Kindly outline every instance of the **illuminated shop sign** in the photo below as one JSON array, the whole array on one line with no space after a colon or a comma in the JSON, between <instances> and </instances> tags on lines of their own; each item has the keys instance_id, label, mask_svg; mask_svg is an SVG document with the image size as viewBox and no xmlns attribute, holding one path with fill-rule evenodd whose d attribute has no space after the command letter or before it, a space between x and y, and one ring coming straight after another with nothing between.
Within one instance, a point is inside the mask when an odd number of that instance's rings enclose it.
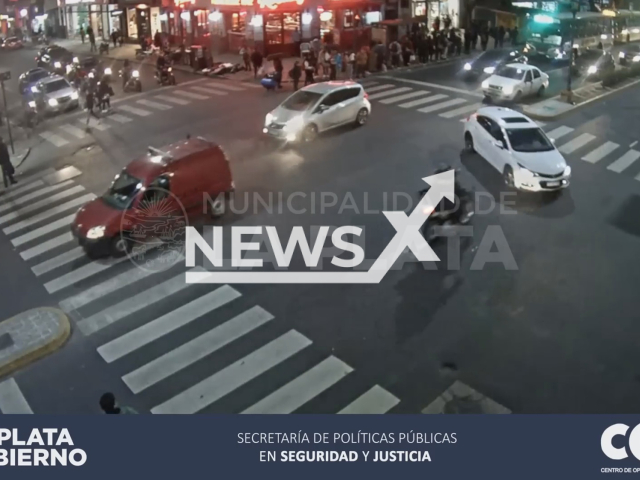
<instances>
[{"instance_id":1,"label":"illuminated shop sign","mask_svg":"<svg viewBox=\"0 0 640 480\"><path fill-rule=\"evenodd\" d=\"M211 0L211 4L213 5L220 6L246 6L248 7L253 6L254 0Z\"/></svg>"},{"instance_id":2,"label":"illuminated shop sign","mask_svg":"<svg viewBox=\"0 0 640 480\"><path fill-rule=\"evenodd\" d=\"M295 1L289 0L257 0L259 7L263 8L276 9L279 5L284 4L289 4L294 3L298 5L303 5L304 0L293 0Z\"/></svg>"}]
</instances>

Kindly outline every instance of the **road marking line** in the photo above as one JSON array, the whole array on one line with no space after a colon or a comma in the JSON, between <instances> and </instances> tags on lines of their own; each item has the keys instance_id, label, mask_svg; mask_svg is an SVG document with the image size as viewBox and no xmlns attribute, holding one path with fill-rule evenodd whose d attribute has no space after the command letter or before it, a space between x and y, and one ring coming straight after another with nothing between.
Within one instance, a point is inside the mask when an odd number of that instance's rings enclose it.
<instances>
[{"instance_id":1,"label":"road marking line","mask_svg":"<svg viewBox=\"0 0 640 480\"><path fill-rule=\"evenodd\" d=\"M225 285L186 304L158 318L99 347L97 351L107 363L111 363L186 325L210 312L231 302L242 295L230 286ZM171 361L164 366L171 369ZM189 350L188 355L198 353ZM132 392L137 393L146 387ZM174 371L179 371L182 367ZM159 372L154 375L157 376Z\"/></svg>"},{"instance_id":2,"label":"road marking line","mask_svg":"<svg viewBox=\"0 0 640 480\"><path fill-rule=\"evenodd\" d=\"M457 116L464 115L468 113L477 111L477 109L481 108L483 104L477 103L475 104L467 105L463 107L439 114L440 117L449 119Z\"/></svg>"},{"instance_id":3,"label":"road marking line","mask_svg":"<svg viewBox=\"0 0 640 480\"><path fill-rule=\"evenodd\" d=\"M365 88L366 93L371 93L391 88L396 87L396 85L392 84L385 84L381 85L375 86L371 88Z\"/></svg>"},{"instance_id":4,"label":"road marking line","mask_svg":"<svg viewBox=\"0 0 640 480\"><path fill-rule=\"evenodd\" d=\"M209 97L204 95L183 91L177 91L173 92L177 95L180 95L189 98L197 100L203 100L209 98Z\"/></svg>"},{"instance_id":5,"label":"road marking line","mask_svg":"<svg viewBox=\"0 0 640 480\"><path fill-rule=\"evenodd\" d=\"M292 330L258 349L236 362L163 403L151 409L152 414L193 414L201 410L284 361L311 345L311 341L295 330Z\"/></svg>"},{"instance_id":6,"label":"road marking line","mask_svg":"<svg viewBox=\"0 0 640 480\"><path fill-rule=\"evenodd\" d=\"M547 136L555 140L559 139L559 138L568 134L574 131L574 129L566 126L561 126L551 131L546 133Z\"/></svg>"},{"instance_id":7,"label":"road marking line","mask_svg":"<svg viewBox=\"0 0 640 480\"><path fill-rule=\"evenodd\" d=\"M69 166L44 176L42 179L44 182L50 185L74 178L82 174L82 172L73 166Z\"/></svg>"},{"instance_id":8,"label":"road marking line","mask_svg":"<svg viewBox=\"0 0 640 480\"><path fill-rule=\"evenodd\" d=\"M195 87L190 87L190 91L191 90L197 91L203 93L216 95L220 96L224 96L228 95L229 92L216 90L210 88L206 88L202 86L193 86Z\"/></svg>"},{"instance_id":9,"label":"road marking line","mask_svg":"<svg viewBox=\"0 0 640 480\"><path fill-rule=\"evenodd\" d=\"M20 253L20 256L26 261L38 256L48 251L56 248L70 242L74 240L73 236L71 232L66 232L66 233L42 243L35 246Z\"/></svg>"},{"instance_id":10,"label":"road marking line","mask_svg":"<svg viewBox=\"0 0 640 480\"><path fill-rule=\"evenodd\" d=\"M125 384L136 394L178 372L222 348L275 318L259 306L255 307L235 317L221 325L188 342L132 372L121 377Z\"/></svg>"},{"instance_id":11,"label":"road marking line","mask_svg":"<svg viewBox=\"0 0 640 480\"><path fill-rule=\"evenodd\" d=\"M39 134L42 138L51 143L56 147L60 147L68 144L68 141L64 139L64 138L60 136L47 131L46 131Z\"/></svg>"},{"instance_id":12,"label":"road marking line","mask_svg":"<svg viewBox=\"0 0 640 480\"><path fill-rule=\"evenodd\" d=\"M557 149L564 154L570 154L597 138L595 136L587 133L585 133L580 135L572 140L564 144Z\"/></svg>"},{"instance_id":13,"label":"road marking line","mask_svg":"<svg viewBox=\"0 0 640 480\"><path fill-rule=\"evenodd\" d=\"M338 382L354 370L353 368L335 357L331 356L266 397L243 412L243 414L290 414Z\"/></svg>"},{"instance_id":14,"label":"road marking line","mask_svg":"<svg viewBox=\"0 0 640 480\"><path fill-rule=\"evenodd\" d=\"M50 193L73 184L73 180L67 180L67 181L40 189L27 195L20 197L14 200L0 205L0 212L6 211L35 199L41 196L50 194Z\"/></svg>"},{"instance_id":15,"label":"road marking line","mask_svg":"<svg viewBox=\"0 0 640 480\"><path fill-rule=\"evenodd\" d=\"M22 218L26 214L33 212L41 208L72 196L85 191L84 187L78 185L53 195L49 197L18 210L13 211L0 217L0 226L11 221Z\"/></svg>"},{"instance_id":16,"label":"road marking line","mask_svg":"<svg viewBox=\"0 0 640 480\"><path fill-rule=\"evenodd\" d=\"M395 103L412 98L425 95L431 93L422 89L418 91L414 91L411 93L400 95L396 97L389 98L381 100L380 103L386 104L390 104Z\"/></svg>"},{"instance_id":17,"label":"road marking line","mask_svg":"<svg viewBox=\"0 0 640 480\"><path fill-rule=\"evenodd\" d=\"M67 133L80 139L84 138L86 136L86 132L83 130L79 128L69 124L67 124L59 126L59 129L63 130Z\"/></svg>"},{"instance_id":18,"label":"road marking line","mask_svg":"<svg viewBox=\"0 0 640 480\"><path fill-rule=\"evenodd\" d=\"M640 152L634 150L630 150L613 163L606 168L617 173L621 173L623 171L636 161L640 156Z\"/></svg>"},{"instance_id":19,"label":"road marking line","mask_svg":"<svg viewBox=\"0 0 640 480\"><path fill-rule=\"evenodd\" d=\"M381 92L375 94L369 95L369 100L375 100L381 98L388 97L397 94L410 91L414 89L407 87L400 87L390 90L388 90Z\"/></svg>"},{"instance_id":20,"label":"road marking line","mask_svg":"<svg viewBox=\"0 0 640 480\"><path fill-rule=\"evenodd\" d=\"M423 108L417 110L418 112L425 113L429 113L440 110L448 108L448 107L458 105L465 102L466 104L467 100L460 98L455 98L450 100Z\"/></svg>"},{"instance_id":21,"label":"road marking line","mask_svg":"<svg viewBox=\"0 0 640 480\"><path fill-rule=\"evenodd\" d=\"M116 113L112 113L106 118L108 118L122 124L131 122L133 120L130 118Z\"/></svg>"},{"instance_id":22,"label":"road marking line","mask_svg":"<svg viewBox=\"0 0 640 480\"><path fill-rule=\"evenodd\" d=\"M84 250L80 247L75 247L75 248L39 264L31 268L33 272L37 277L56 269L66 264L85 257Z\"/></svg>"},{"instance_id":23,"label":"road marking line","mask_svg":"<svg viewBox=\"0 0 640 480\"><path fill-rule=\"evenodd\" d=\"M135 115L136 115L144 117L151 115L151 112L147 111L148 110L140 109L136 108L129 105L121 105L117 108L124 110Z\"/></svg>"},{"instance_id":24,"label":"road marking line","mask_svg":"<svg viewBox=\"0 0 640 480\"><path fill-rule=\"evenodd\" d=\"M93 315L80 321L76 324L83 334L88 336L122 319L147 307L156 302L161 300L190 286L194 285L185 282L185 273L181 272L180 274L160 284L154 286L138 294L128 298ZM205 272L205 268L197 267L189 272Z\"/></svg>"},{"instance_id":25,"label":"road marking line","mask_svg":"<svg viewBox=\"0 0 640 480\"><path fill-rule=\"evenodd\" d=\"M4 414L34 414L21 391L14 378L10 378L0 384L0 410Z\"/></svg>"},{"instance_id":26,"label":"road marking line","mask_svg":"<svg viewBox=\"0 0 640 480\"><path fill-rule=\"evenodd\" d=\"M401 402L399 399L380 386L376 385L339 412L339 414L384 414Z\"/></svg>"},{"instance_id":27,"label":"road marking line","mask_svg":"<svg viewBox=\"0 0 640 480\"><path fill-rule=\"evenodd\" d=\"M364 87L379 85L379 82L366 80L362 80L357 83L359 83Z\"/></svg>"},{"instance_id":28,"label":"road marking line","mask_svg":"<svg viewBox=\"0 0 640 480\"><path fill-rule=\"evenodd\" d=\"M51 223L32 231L25 234L12 240L12 244L16 247L33 240L39 237L61 228L69 226L74 220L77 214L73 214L68 216Z\"/></svg>"},{"instance_id":29,"label":"road marking line","mask_svg":"<svg viewBox=\"0 0 640 480\"><path fill-rule=\"evenodd\" d=\"M207 87L218 88L225 90L234 91L244 91L245 89L240 87L224 84L219 82L211 81L213 82L204 83L200 86L207 88Z\"/></svg>"},{"instance_id":30,"label":"road marking line","mask_svg":"<svg viewBox=\"0 0 640 480\"><path fill-rule=\"evenodd\" d=\"M110 126L102 122L102 118L99 120L95 118L91 117L90 116L88 124L86 119L79 119L79 123L81 123L88 126L89 128L98 130L99 131L104 131L110 128Z\"/></svg>"},{"instance_id":31,"label":"road marking line","mask_svg":"<svg viewBox=\"0 0 640 480\"><path fill-rule=\"evenodd\" d=\"M612 142L607 142L602 145L588 154L583 157L582 156L582 160L594 164L599 161L606 156L611 153L619 147L619 144Z\"/></svg>"},{"instance_id":32,"label":"road marking line","mask_svg":"<svg viewBox=\"0 0 640 480\"><path fill-rule=\"evenodd\" d=\"M407 79L396 77L381 76L377 78L397 81L402 82L434 88L440 89L452 92L459 93L480 98L484 98L485 95L474 92L443 85Z\"/></svg>"},{"instance_id":33,"label":"road marking line","mask_svg":"<svg viewBox=\"0 0 640 480\"><path fill-rule=\"evenodd\" d=\"M156 102L146 99L140 99L142 100L137 100L136 104L137 103L140 104L163 111L168 110L174 108L171 106Z\"/></svg>"},{"instance_id":34,"label":"road marking line","mask_svg":"<svg viewBox=\"0 0 640 480\"><path fill-rule=\"evenodd\" d=\"M412 108L412 107L428 103L431 103L443 99L448 98L448 95L442 94L438 94L423 98L425 97L419 99L402 104L398 105L401 108Z\"/></svg>"},{"instance_id":35,"label":"road marking line","mask_svg":"<svg viewBox=\"0 0 640 480\"><path fill-rule=\"evenodd\" d=\"M41 180L36 180L31 183L24 185L22 185L18 188L14 190L10 190L0 196L0 204L9 203L4 200L10 200L15 197L18 197L25 193L30 191L36 188L40 188L46 184Z\"/></svg>"},{"instance_id":36,"label":"road marking line","mask_svg":"<svg viewBox=\"0 0 640 480\"><path fill-rule=\"evenodd\" d=\"M639 141L634 141L633 143L629 145L629 148L633 148L638 142Z\"/></svg>"},{"instance_id":37,"label":"road marking line","mask_svg":"<svg viewBox=\"0 0 640 480\"><path fill-rule=\"evenodd\" d=\"M168 96L161 96L155 97L153 98L159 99L180 105L186 105L191 103L190 101L177 98L174 98L167 95Z\"/></svg>"}]
</instances>

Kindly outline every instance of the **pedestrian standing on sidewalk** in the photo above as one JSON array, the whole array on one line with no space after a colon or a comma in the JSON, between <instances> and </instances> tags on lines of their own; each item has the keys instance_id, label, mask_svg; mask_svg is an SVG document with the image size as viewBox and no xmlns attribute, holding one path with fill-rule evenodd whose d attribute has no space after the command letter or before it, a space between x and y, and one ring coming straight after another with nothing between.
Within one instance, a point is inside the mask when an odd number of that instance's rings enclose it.
<instances>
[{"instance_id":1,"label":"pedestrian standing on sidewalk","mask_svg":"<svg viewBox=\"0 0 640 480\"><path fill-rule=\"evenodd\" d=\"M303 64L304 68L305 76L304 86L314 83L314 74L315 68L311 59L311 54L309 53L305 55L305 59Z\"/></svg>"},{"instance_id":2,"label":"pedestrian standing on sidewalk","mask_svg":"<svg viewBox=\"0 0 640 480\"><path fill-rule=\"evenodd\" d=\"M275 69L276 74L277 88L280 89L282 88L282 83L281 85L282 80L283 70L284 69L282 61L279 57L278 57L273 60L274 71Z\"/></svg>"},{"instance_id":3,"label":"pedestrian standing on sidewalk","mask_svg":"<svg viewBox=\"0 0 640 480\"><path fill-rule=\"evenodd\" d=\"M123 406L119 406L116 401L115 397L113 393L107 392L101 396L99 404L101 408L105 414L137 414L137 411L130 407Z\"/></svg>"},{"instance_id":4,"label":"pedestrian standing on sidewalk","mask_svg":"<svg viewBox=\"0 0 640 480\"><path fill-rule=\"evenodd\" d=\"M0 166L2 170L4 184L6 188L9 186L9 181L11 184L15 184L18 182L13 177L15 170L11 162L10 155L7 146L4 141L0 136Z\"/></svg>"},{"instance_id":5,"label":"pedestrian standing on sidewalk","mask_svg":"<svg viewBox=\"0 0 640 480\"><path fill-rule=\"evenodd\" d=\"M354 77L354 73L356 57L355 53L351 50L346 56L346 70L347 78L352 81Z\"/></svg>"},{"instance_id":6,"label":"pedestrian standing on sidewalk","mask_svg":"<svg viewBox=\"0 0 640 480\"><path fill-rule=\"evenodd\" d=\"M111 38L113 43L114 48L118 47L117 46L117 39L118 33L117 35L117 30L114 28L111 34Z\"/></svg>"},{"instance_id":7,"label":"pedestrian standing on sidewalk","mask_svg":"<svg viewBox=\"0 0 640 480\"><path fill-rule=\"evenodd\" d=\"M334 82L337 78L337 71L336 54L337 53L334 52L330 53L329 62L329 80Z\"/></svg>"},{"instance_id":8,"label":"pedestrian standing on sidewalk","mask_svg":"<svg viewBox=\"0 0 640 480\"><path fill-rule=\"evenodd\" d=\"M336 70L339 76L340 76L343 71L343 55L338 51L336 51L335 56L335 60Z\"/></svg>"},{"instance_id":9,"label":"pedestrian standing on sidewalk","mask_svg":"<svg viewBox=\"0 0 640 480\"><path fill-rule=\"evenodd\" d=\"M79 32L81 39L83 45L85 42L85 31L82 25L81 24L79 31Z\"/></svg>"},{"instance_id":10,"label":"pedestrian standing on sidewalk","mask_svg":"<svg viewBox=\"0 0 640 480\"><path fill-rule=\"evenodd\" d=\"M87 28L87 36L88 36L91 47L90 48L90 52L97 52L97 50L95 42L95 35L91 26L90 24Z\"/></svg>"},{"instance_id":11,"label":"pedestrian standing on sidewalk","mask_svg":"<svg viewBox=\"0 0 640 480\"><path fill-rule=\"evenodd\" d=\"M298 91L299 82L302 75L302 70L300 66L299 61L295 61L294 64L293 68L289 71L289 77L292 79L294 91Z\"/></svg>"},{"instance_id":12,"label":"pedestrian standing on sidewalk","mask_svg":"<svg viewBox=\"0 0 640 480\"><path fill-rule=\"evenodd\" d=\"M253 65L254 73L254 78L257 78L258 73L259 69L261 69L263 62L263 57L261 53L257 50L254 50L252 54L251 55L251 61Z\"/></svg>"},{"instance_id":13,"label":"pedestrian standing on sidewalk","mask_svg":"<svg viewBox=\"0 0 640 480\"><path fill-rule=\"evenodd\" d=\"M250 49L247 47L242 47L240 53L241 54L245 70L247 71L251 71L251 56Z\"/></svg>"}]
</instances>

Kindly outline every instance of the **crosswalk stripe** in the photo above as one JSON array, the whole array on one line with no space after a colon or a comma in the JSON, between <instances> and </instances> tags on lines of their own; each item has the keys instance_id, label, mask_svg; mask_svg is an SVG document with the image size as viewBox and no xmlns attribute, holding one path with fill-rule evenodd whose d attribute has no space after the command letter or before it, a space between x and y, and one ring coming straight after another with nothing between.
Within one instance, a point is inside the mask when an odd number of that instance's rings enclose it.
<instances>
[{"instance_id":1,"label":"crosswalk stripe","mask_svg":"<svg viewBox=\"0 0 640 480\"><path fill-rule=\"evenodd\" d=\"M386 104L390 104L395 103L413 98L429 94L430 92L422 90L414 91L413 92L380 100L380 103Z\"/></svg>"},{"instance_id":2,"label":"crosswalk stripe","mask_svg":"<svg viewBox=\"0 0 640 480\"><path fill-rule=\"evenodd\" d=\"M550 138L554 139L555 140L559 139L561 137L573 132L574 129L566 126L561 126L549 132L546 132L546 135Z\"/></svg>"},{"instance_id":3,"label":"crosswalk stripe","mask_svg":"<svg viewBox=\"0 0 640 480\"><path fill-rule=\"evenodd\" d=\"M440 103L419 109L416 111L423 113L428 113L440 110L466 102L467 100L460 98L456 98Z\"/></svg>"},{"instance_id":4,"label":"crosswalk stripe","mask_svg":"<svg viewBox=\"0 0 640 480\"><path fill-rule=\"evenodd\" d=\"M230 85L225 84L220 82L207 82L200 85L204 87L220 88L224 90L235 91L244 91L245 89L241 87Z\"/></svg>"},{"instance_id":5,"label":"crosswalk stripe","mask_svg":"<svg viewBox=\"0 0 640 480\"><path fill-rule=\"evenodd\" d=\"M40 137L53 144L54 146L59 147L69 144L67 143L69 142L62 137L53 133L47 131L39 133Z\"/></svg>"},{"instance_id":6,"label":"crosswalk stripe","mask_svg":"<svg viewBox=\"0 0 640 480\"><path fill-rule=\"evenodd\" d=\"M382 85L378 85L370 88L366 87L365 88L366 93L371 93L391 88L395 87L395 85L391 84L384 84Z\"/></svg>"},{"instance_id":7,"label":"crosswalk stripe","mask_svg":"<svg viewBox=\"0 0 640 480\"><path fill-rule=\"evenodd\" d=\"M42 196L50 194L50 193L73 184L73 180L69 180L64 182L50 186L45 187L41 188L37 191L24 196L18 198L10 202L6 202L0 205L0 212L3 212L7 210L11 210L12 207L16 207L23 204Z\"/></svg>"},{"instance_id":8,"label":"crosswalk stripe","mask_svg":"<svg viewBox=\"0 0 640 480\"><path fill-rule=\"evenodd\" d=\"M120 320L149 306L154 303L170 296L194 284L185 283L185 273L183 272L164 282L109 307L104 310L77 322L77 326L84 335L90 335ZM196 272L204 272L205 268L197 267L189 271Z\"/></svg>"},{"instance_id":9,"label":"crosswalk stripe","mask_svg":"<svg viewBox=\"0 0 640 480\"><path fill-rule=\"evenodd\" d=\"M18 188L14 190L10 190L0 196L0 204L9 203L5 201L12 199L13 197L18 197L36 188L41 188L45 183L41 180L36 180L26 185L22 185Z\"/></svg>"},{"instance_id":10,"label":"crosswalk stripe","mask_svg":"<svg viewBox=\"0 0 640 480\"><path fill-rule=\"evenodd\" d=\"M14 378L11 378L0 383L0 411L4 414L33 414L33 412L28 404Z\"/></svg>"},{"instance_id":11,"label":"crosswalk stripe","mask_svg":"<svg viewBox=\"0 0 640 480\"><path fill-rule=\"evenodd\" d=\"M42 184L44 180L43 179L49 175L56 173L56 171L52 168L48 168L37 172L24 177L20 177L20 182L19 187L11 187L0 192L0 201L15 196L18 192L25 191L34 187L32 186L37 183Z\"/></svg>"},{"instance_id":12,"label":"crosswalk stripe","mask_svg":"<svg viewBox=\"0 0 640 480\"><path fill-rule=\"evenodd\" d=\"M26 220L18 222L10 226L3 229L3 231L7 236L18 231L36 224L51 217L65 212L73 208L77 208L97 197L93 194L87 194L55 207L49 210L47 210Z\"/></svg>"},{"instance_id":13,"label":"crosswalk stripe","mask_svg":"<svg viewBox=\"0 0 640 480\"><path fill-rule=\"evenodd\" d=\"M188 342L134 371L125 375L122 379L132 392L136 394L163 380L202 359L273 319L273 316L260 307L256 306L219 326Z\"/></svg>"},{"instance_id":14,"label":"crosswalk stripe","mask_svg":"<svg viewBox=\"0 0 640 480\"><path fill-rule=\"evenodd\" d=\"M94 129L100 131L104 131L109 130L110 126L102 121L102 119L99 120L95 118L91 117L89 119L88 125L86 119L80 119L79 122L80 123L84 125L86 124L89 128Z\"/></svg>"},{"instance_id":15,"label":"crosswalk stripe","mask_svg":"<svg viewBox=\"0 0 640 480\"><path fill-rule=\"evenodd\" d=\"M623 171L636 161L640 156L640 152L633 150L629 150L628 152L607 167L607 169L613 171L617 173L621 173Z\"/></svg>"},{"instance_id":16,"label":"crosswalk stripe","mask_svg":"<svg viewBox=\"0 0 640 480\"><path fill-rule=\"evenodd\" d=\"M423 98L425 97L410 102L404 103L399 105L399 107L404 108L412 108L412 107L428 103L432 103L439 100L443 99L448 98L448 95L442 94L438 94Z\"/></svg>"},{"instance_id":17,"label":"crosswalk stripe","mask_svg":"<svg viewBox=\"0 0 640 480\"><path fill-rule=\"evenodd\" d=\"M379 82L375 81L366 80L362 80L357 83L360 83L363 87L374 86L379 84Z\"/></svg>"},{"instance_id":18,"label":"crosswalk stripe","mask_svg":"<svg viewBox=\"0 0 640 480\"><path fill-rule=\"evenodd\" d=\"M73 241L73 236L70 231L65 233L47 241L37 245L20 253L20 256L26 261L38 256L48 251L56 248L72 241Z\"/></svg>"},{"instance_id":19,"label":"crosswalk stripe","mask_svg":"<svg viewBox=\"0 0 640 480\"><path fill-rule=\"evenodd\" d=\"M83 130L75 126L68 124L63 125L59 126L59 129L63 130L67 133L80 139L84 138L86 136L86 132Z\"/></svg>"},{"instance_id":20,"label":"crosswalk stripe","mask_svg":"<svg viewBox=\"0 0 640 480\"><path fill-rule=\"evenodd\" d=\"M151 409L152 414L194 414L223 397L309 346L313 343L297 331L292 330L258 349L236 362L163 403Z\"/></svg>"},{"instance_id":21,"label":"crosswalk stripe","mask_svg":"<svg viewBox=\"0 0 640 480\"><path fill-rule=\"evenodd\" d=\"M95 261L84 265L82 267L75 269L70 272L44 284L45 289L51 294L70 286L80 281L88 278L113 266L129 260L129 256L124 256L119 258L113 257L107 259ZM141 254L157 246L157 243L151 243L143 246L140 251Z\"/></svg>"},{"instance_id":22,"label":"crosswalk stripe","mask_svg":"<svg viewBox=\"0 0 640 480\"><path fill-rule=\"evenodd\" d=\"M115 113L113 113L108 116L108 118L122 124L131 122L132 120L131 118Z\"/></svg>"},{"instance_id":23,"label":"crosswalk stripe","mask_svg":"<svg viewBox=\"0 0 640 480\"><path fill-rule=\"evenodd\" d=\"M570 154L592 141L597 137L588 133L584 133L575 138L559 147L558 148L559 151L565 154Z\"/></svg>"},{"instance_id":24,"label":"crosswalk stripe","mask_svg":"<svg viewBox=\"0 0 640 480\"><path fill-rule=\"evenodd\" d=\"M27 233L12 240L11 243L16 247L29 242L37 238L61 228L71 225L76 215L75 213L51 223Z\"/></svg>"},{"instance_id":25,"label":"crosswalk stripe","mask_svg":"<svg viewBox=\"0 0 640 480\"><path fill-rule=\"evenodd\" d=\"M203 100L209 98L208 96L179 90L176 90L174 93L185 97L197 100Z\"/></svg>"},{"instance_id":26,"label":"crosswalk stripe","mask_svg":"<svg viewBox=\"0 0 640 480\"><path fill-rule=\"evenodd\" d=\"M107 363L111 363L156 340L218 308L240 297L240 293L227 284L178 308L98 348L98 352Z\"/></svg>"},{"instance_id":27,"label":"crosswalk stripe","mask_svg":"<svg viewBox=\"0 0 640 480\"><path fill-rule=\"evenodd\" d=\"M154 98L180 105L186 105L192 102L190 102L190 101L172 97L168 95L162 95L164 96L160 96L154 97Z\"/></svg>"},{"instance_id":28,"label":"crosswalk stripe","mask_svg":"<svg viewBox=\"0 0 640 480\"><path fill-rule=\"evenodd\" d=\"M80 247L76 247L57 256L32 267L32 271L37 277L56 269L66 264L85 257L84 250Z\"/></svg>"},{"instance_id":29,"label":"crosswalk stripe","mask_svg":"<svg viewBox=\"0 0 640 480\"><path fill-rule=\"evenodd\" d=\"M50 185L74 178L82 174L82 172L73 166L69 166L57 171L48 174L42 177L43 182Z\"/></svg>"},{"instance_id":30,"label":"crosswalk stripe","mask_svg":"<svg viewBox=\"0 0 640 480\"><path fill-rule=\"evenodd\" d=\"M399 399L380 386L376 385L339 412L337 414L384 414L399 403Z\"/></svg>"},{"instance_id":31,"label":"crosswalk stripe","mask_svg":"<svg viewBox=\"0 0 640 480\"><path fill-rule=\"evenodd\" d=\"M246 414L290 414L312 399L339 381L354 370L351 367L335 357L331 356L249 408L241 413Z\"/></svg>"},{"instance_id":32,"label":"crosswalk stripe","mask_svg":"<svg viewBox=\"0 0 640 480\"><path fill-rule=\"evenodd\" d=\"M220 96L224 96L228 95L228 92L226 91L215 90L210 88L206 88L202 86L194 86L189 89L192 90L197 91L203 93L216 95Z\"/></svg>"},{"instance_id":33,"label":"crosswalk stripe","mask_svg":"<svg viewBox=\"0 0 640 480\"><path fill-rule=\"evenodd\" d=\"M81 192L85 191L84 187L80 185L76 185L69 189L59 192L32 204L6 214L0 217L0 226L13 220L21 218L27 214L35 211L60 200L65 199Z\"/></svg>"},{"instance_id":34,"label":"crosswalk stripe","mask_svg":"<svg viewBox=\"0 0 640 480\"><path fill-rule=\"evenodd\" d=\"M163 110L168 110L173 108L172 106L149 100L145 99L140 99L142 100L137 100L137 103L160 110L165 111Z\"/></svg>"},{"instance_id":35,"label":"crosswalk stripe","mask_svg":"<svg viewBox=\"0 0 640 480\"><path fill-rule=\"evenodd\" d=\"M582 160L594 164L603 158L611 153L619 147L620 145L610 141L605 143L588 154L583 157L582 156Z\"/></svg>"},{"instance_id":36,"label":"crosswalk stripe","mask_svg":"<svg viewBox=\"0 0 640 480\"><path fill-rule=\"evenodd\" d=\"M408 87L400 87L390 90L388 90L377 93L370 95L369 96L369 100L375 100L381 98L387 97L401 93L413 90L412 88Z\"/></svg>"},{"instance_id":37,"label":"crosswalk stripe","mask_svg":"<svg viewBox=\"0 0 640 480\"><path fill-rule=\"evenodd\" d=\"M62 310L69 313L100 298L158 272L150 269L136 268L137 269L128 270L118 275L87 290L81 292L60 302L59 305Z\"/></svg>"},{"instance_id":38,"label":"crosswalk stripe","mask_svg":"<svg viewBox=\"0 0 640 480\"><path fill-rule=\"evenodd\" d=\"M448 118L453 118L462 115L473 112L482 107L483 104L477 103L475 104L467 105L456 109L445 112L439 114L440 117L450 119Z\"/></svg>"},{"instance_id":39,"label":"crosswalk stripe","mask_svg":"<svg viewBox=\"0 0 640 480\"><path fill-rule=\"evenodd\" d=\"M124 110L135 115L144 117L147 116L151 115L151 112L128 105L120 105L117 107L121 110Z\"/></svg>"}]
</instances>

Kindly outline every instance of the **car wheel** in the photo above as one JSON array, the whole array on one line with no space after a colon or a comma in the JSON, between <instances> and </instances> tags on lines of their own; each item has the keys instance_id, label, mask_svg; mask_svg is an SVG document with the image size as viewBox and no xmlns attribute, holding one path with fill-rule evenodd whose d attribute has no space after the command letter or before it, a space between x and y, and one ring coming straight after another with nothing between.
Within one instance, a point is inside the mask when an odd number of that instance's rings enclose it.
<instances>
[{"instance_id":1,"label":"car wheel","mask_svg":"<svg viewBox=\"0 0 640 480\"><path fill-rule=\"evenodd\" d=\"M305 127L302 136L303 141L307 143L312 142L316 138L318 134L318 130L316 125L312 124L310 124Z\"/></svg>"},{"instance_id":2,"label":"car wheel","mask_svg":"<svg viewBox=\"0 0 640 480\"><path fill-rule=\"evenodd\" d=\"M368 110L365 108L361 108L358 112L356 119L356 124L359 126L364 126L367 122L369 114Z\"/></svg>"},{"instance_id":3,"label":"car wheel","mask_svg":"<svg viewBox=\"0 0 640 480\"><path fill-rule=\"evenodd\" d=\"M472 135L468 132L466 132L464 137L465 143L465 151L468 153L473 153L475 152L474 143Z\"/></svg>"},{"instance_id":4,"label":"car wheel","mask_svg":"<svg viewBox=\"0 0 640 480\"><path fill-rule=\"evenodd\" d=\"M539 97L542 97L544 95L545 89L544 85L540 87L537 93L538 98Z\"/></svg>"},{"instance_id":5,"label":"car wheel","mask_svg":"<svg viewBox=\"0 0 640 480\"><path fill-rule=\"evenodd\" d=\"M506 186L510 188L514 188L515 184L513 171L511 167L506 165L503 175L505 183Z\"/></svg>"},{"instance_id":6,"label":"car wheel","mask_svg":"<svg viewBox=\"0 0 640 480\"><path fill-rule=\"evenodd\" d=\"M122 233L113 238L111 241L110 249L112 256L117 258L122 257L126 255L130 252L131 248L131 241L127 235Z\"/></svg>"}]
</instances>

